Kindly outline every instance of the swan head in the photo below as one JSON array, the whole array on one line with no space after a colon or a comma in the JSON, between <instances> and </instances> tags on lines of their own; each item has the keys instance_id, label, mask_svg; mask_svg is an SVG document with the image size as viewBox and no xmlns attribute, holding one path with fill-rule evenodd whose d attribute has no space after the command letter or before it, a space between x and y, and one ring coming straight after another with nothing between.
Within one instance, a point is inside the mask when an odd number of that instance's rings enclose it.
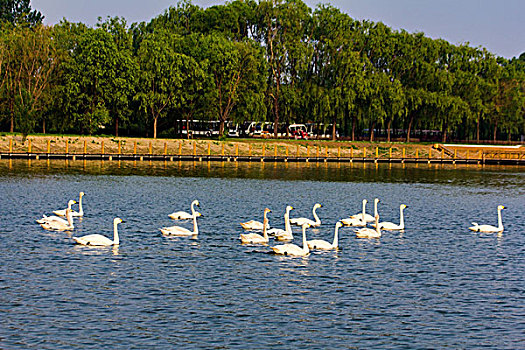
<instances>
[{"instance_id":1,"label":"swan head","mask_svg":"<svg viewBox=\"0 0 525 350\"><path fill-rule=\"evenodd\" d=\"M77 203L75 200L69 200L68 202L68 206L70 206Z\"/></svg>"},{"instance_id":2,"label":"swan head","mask_svg":"<svg viewBox=\"0 0 525 350\"><path fill-rule=\"evenodd\" d=\"M288 212L294 209L292 206L287 206L286 209L287 213Z\"/></svg>"},{"instance_id":3,"label":"swan head","mask_svg":"<svg viewBox=\"0 0 525 350\"><path fill-rule=\"evenodd\" d=\"M307 229L308 228L312 226L308 223L304 223L302 226L303 229Z\"/></svg>"},{"instance_id":4,"label":"swan head","mask_svg":"<svg viewBox=\"0 0 525 350\"><path fill-rule=\"evenodd\" d=\"M365 199L363 199L363 204L367 204L368 201Z\"/></svg>"},{"instance_id":5,"label":"swan head","mask_svg":"<svg viewBox=\"0 0 525 350\"><path fill-rule=\"evenodd\" d=\"M268 208L265 208L264 213L266 214L271 212L272 211Z\"/></svg>"},{"instance_id":6,"label":"swan head","mask_svg":"<svg viewBox=\"0 0 525 350\"><path fill-rule=\"evenodd\" d=\"M80 192L79 195L79 197L82 197L86 194L84 192Z\"/></svg>"},{"instance_id":7,"label":"swan head","mask_svg":"<svg viewBox=\"0 0 525 350\"><path fill-rule=\"evenodd\" d=\"M408 205L402 204L400 205L400 209L404 209L408 207L406 206Z\"/></svg>"},{"instance_id":8,"label":"swan head","mask_svg":"<svg viewBox=\"0 0 525 350\"><path fill-rule=\"evenodd\" d=\"M381 201L377 198L375 198L374 201L375 203L379 203Z\"/></svg>"},{"instance_id":9,"label":"swan head","mask_svg":"<svg viewBox=\"0 0 525 350\"><path fill-rule=\"evenodd\" d=\"M341 228L343 225L341 221L338 221L335 226L337 228Z\"/></svg>"},{"instance_id":10,"label":"swan head","mask_svg":"<svg viewBox=\"0 0 525 350\"><path fill-rule=\"evenodd\" d=\"M113 224L117 224L125 222L120 218L116 217L118 218L115 218L113 222L115 223Z\"/></svg>"},{"instance_id":11,"label":"swan head","mask_svg":"<svg viewBox=\"0 0 525 350\"><path fill-rule=\"evenodd\" d=\"M498 208L498 210L502 210L507 208L506 207L502 205L499 205Z\"/></svg>"},{"instance_id":12,"label":"swan head","mask_svg":"<svg viewBox=\"0 0 525 350\"><path fill-rule=\"evenodd\" d=\"M320 208L323 206L321 204L317 203L314 205L314 208Z\"/></svg>"},{"instance_id":13,"label":"swan head","mask_svg":"<svg viewBox=\"0 0 525 350\"><path fill-rule=\"evenodd\" d=\"M200 204L198 200L195 200L191 203L198 206L200 206Z\"/></svg>"}]
</instances>

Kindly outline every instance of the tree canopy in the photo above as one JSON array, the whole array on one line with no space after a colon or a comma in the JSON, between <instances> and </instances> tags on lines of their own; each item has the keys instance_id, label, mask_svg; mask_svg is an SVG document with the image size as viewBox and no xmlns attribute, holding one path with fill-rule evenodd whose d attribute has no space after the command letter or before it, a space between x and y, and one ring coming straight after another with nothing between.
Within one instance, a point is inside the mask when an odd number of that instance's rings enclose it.
<instances>
[{"instance_id":1,"label":"tree canopy","mask_svg":"<svg viewBox=\"0 0 525 350\"><path fill-rule=\"evenodd\" d=\"M202 9L188 0L180 1L150 21L128 24L123 17L100 19L95 27L64 21L52 27L42 26L43 15L31 8L28 0L0 0L0 131L102 133L114 130L115 134L170 137L177 134L177 121L190 119L219 121L222 134L227 122L272 121L276 136L283 123L311 123L328 129L332 137L401 139L411 141L426 132L438 133L441 140L519 140L525 132L525 53L513 59L497 57L483 48L452 44L442 39L433 40L423 34L394 30L382 23L354 19L331 5L319 5L313 10L300 0L236 0Z\"/></svg>"}]
</instances>

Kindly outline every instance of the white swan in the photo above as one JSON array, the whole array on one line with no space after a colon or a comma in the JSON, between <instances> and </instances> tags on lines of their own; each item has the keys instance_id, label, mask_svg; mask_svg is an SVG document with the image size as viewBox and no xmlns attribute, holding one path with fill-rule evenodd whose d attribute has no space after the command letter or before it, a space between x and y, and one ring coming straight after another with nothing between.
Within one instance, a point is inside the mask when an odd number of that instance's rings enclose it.
<instances>
[{"instance_id":1,"label":"white swan","mask_svg":"<svg viewBox=\"0 0 525 350\"><path fill-rule=\"evenodd\" d=\"M357 237L360 238L380 238L381 236L381 230L379 227L379 216L377 213L375 216L375 229L372 229L365 227L355 231Z\"/></svg>"},{"instance_id":2,"label":"white swan","mask_svg":"<svg viewBox=\"0 0 525 350\"><path fill-rule=\"evenodd\" d=\"M160 231L165 235L182 236L197 236L198 234L197 216L194 208L192 204L191 211L192 209L193 227L193 232L188 229L180 226L173 226L160 228ZM196 200L194 201L195 205L200 206L199 202L200 201Z\"/></svg>"},{"instance_id":3,"label":"white swan","mask_svg":"<svg viewBox=\"0 0 525 350\"><path fill-rule=\"evenodd\" d=\"M307 246L308 244L309 249L327 250L336 249L338 248L338 231L341 226L342 228L342 224L339 220L335 226L334 236L333 243L330 243L326 241L322 240L313 240L307 241Z\"/></svg>"},{"instance_id":4,"label":"white swan","mask_svg":"<svg viewBox=\"0 0 525 350\"><path fill-rule=\"evenodd\" d=\"M257 230L262 231L263 229L263 223L262 223L259 221L253 220L252 220L245 222L241 222L240 224L244 230ZM266 230L270 229L269 223L267 220L265 228L268 229Z\"/></svg>"},{"instance_id":5,"label":"white swan","mask_svg":"<svg viewBox=\"0 0 525 350\"><path fill-rule=\"evenodd\" d=\"M295 225L302 226L303 226L304 223L308 223L311 227L316 227L321 225L321 221L319 218L316 213L316 209L320 208L323 206L321 204L317 203L313 207L312 211L315 221L312 220L307 218L302 217L300 218L296 218L290 219L290 223Z\"/></svg>"},{"instance_id":6,"label":"white swan","mask_svg":"<svg viewBox=\"0 0 525 350\"><path fill-rule=\"evenodd\" d=\"M278 245L271 247L275 254L291 256L304 256L308 255L310 251L307 243L306 236L306 228L311 226L307 223L302 224L303 244L303 248L300 247L294 244L288 244Z\"/></svg>"},{"instance_id":7,"label":"white swan","mask_svg":"<svg viewBox=\"0 0 525 350\"><path fill-rule=\"evenodd\" d=\"M502 222L501 210L505 209L507 208L502 205L497 206L498 218L498 225L497 227L490 225L478 225L477 223L473 222L472 223L473 226L468 228L471 230L477 232L492 233L499 232L503 232L504 228Z\"/></svg>"},{"instance_id":8,"label":"white swan","mask_svg":"<svg viewBox=\"0 0 525 350\"><path fill-rule=\"evenodd\" d=\"M68 220L58 216L50 216L42 215L44 216L40 219L36 220L37 223L42 224L54 222L58 222L64 225L68 224ZM72 205L76 203L76 201L74 200L69 200L68 203L68 208L65 210L69 209L72 214Z\"/></svg>"},{"instance_id":9,"label":"white swan","mask_svg":"<svg viewBox=\"0 0 525 350\"><path fill-rule=\"evenodd\" d=\"M377 198L375 198L374 201L374 215L367 214L365 210L366 210L366 205L367 201L363 199L363 212L361 213L350 216L350 218L354 219L358 219L363 217L364 215L364 221L368 223L370 222L374 222L375 220L375 216L378 215L378 203L381 201Z\"/></svg>"},{"instance_id":10,"label":"white swan","mask_svg":"<svg viewBox=\"0 0 525 350\"><path fill-rule=\"evenodd\" d=\"M47 230L59 231L72 230L74 229L73 220L70 208L66 209L66 220L59 218L57 218L61 220L55 220L47 221L40 223L41 227Z\"/></svg>"},{"instance_id":11,"label":"white swan","mask_svg":"<svg viewBox=\"0 0 525 350\"><path fill-rule=\"evenodd\" d=\"M362 203L362 212L359 214L353 215L347 218L339 220L346 226L366 226L367 222L365 219L366 217L366 207L367 201L365 198Z\"/></svg>"},{"instance_id":12,"label":"white swan","mask_svg":"<svg viewBox=\"0 0 525 350\"><path fill-rule=\"evenodd\" d=\"M80 192L79 195L79 202L78 200L79 208L79 212L72 210L72 216L75 217L81 217L84 215L82 203L82 198L85 194L84 192ZM59 216L65 216L66 214L66 210L64 209L62 210L57 210L53 211L53 213Z\"/></svg>"},{"instance_id":13,"label":"white swan","mask_svg":"<svg viewBox=\"0 0 525 350\"><path fill-rule=\"evenodd\" d=\"M104 246L119 245L119 238L117 226L120 223L124 222L121 218L116 218L113 220L113 224L114 236L112 240L102 235L98 234L92 234L80 237L71 237L77 244L95 246Z\"/></svg>"},{"instance_id":14,"label":"white swan","mask_svg":"<svg viewBox=\"0 0 525 350\"><path fill-rule=\"evenodd\" d=\"M189 213L182 211L176 211L178 212L174 212L168 215L171 219L176 220L188 220L193 218L193 215ZM194 200L191 204L191 208L199 201ZM200 215L201 217L201 213L197 212L194 213L199 217ZM192 209L192 213L193 212L195 211Z\"/></svg>"},{"instance_id":15,"label":"white swan","mask_svg":"<svg viewBox=\"0 0 525 350\"><path fill-rule=\"evenodd\" d=\"M285 225L285 229L273 228L266 232L270 235L274 235L276 240L293 240L293 235L290 223L290 221L289 217L290 211L294 209L292 206L287 206L286 209L284 216Z\"/></svg>"},{"instance_id":16,"label":"white swan","mask_svg":"<svg viewBox=\"0 0 525 350\"><path fill-rule=\"evenodd\" d=\"M379 229L386 230L403 230L405 229L404 218L403 210L408 207L404 204L400 204L400 224L398 225L394 223L390 222L381 222L377 225L379 225ZM375 226L375 224L371 226Z\"/></svg>"},{"instance_id":17,"label":"white swan","mask_svg":"<svg viewBox=\"0 0 525 350\"><path fill-rule=\"evenodd\" d=\"M265 208L264 212L264 216L262 226L263 235L262 236L258 234L254 233L246 234L241 234L239 238L243 244L266 244L269 242L269 238L267 233L267 229L268 223L267 213L271 212L271 210L267 208Z\"/></svg>"}]
</instances>

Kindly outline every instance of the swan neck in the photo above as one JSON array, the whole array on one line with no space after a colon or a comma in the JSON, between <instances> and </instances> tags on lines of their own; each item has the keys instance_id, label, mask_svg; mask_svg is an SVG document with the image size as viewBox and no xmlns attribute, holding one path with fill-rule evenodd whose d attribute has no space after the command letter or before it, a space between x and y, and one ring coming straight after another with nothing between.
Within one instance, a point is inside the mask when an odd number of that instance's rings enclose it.
<instances>
[{"instance_id":1,"label":"swan neck","mask_svg":"<svg viewBox=\"0 0 525 350\"><path fill-rule=\"evenodd\" d=\"M193 222L193 228L194 226L193 231L194 235L198 235L198 230L197 219L197 215L196 217L195 212L192 206Z\"/></svg>"},{"instance_id":2,"label":"swan neck","mask_svg":"<svg viewBox=\"0 0 525 350\"><path fill-rule=\"evenodd\" d=\"M317 207L314 207L313 211L312 211L314 219L315 219L316 224L320 224L320 220L316 213L316 211Z\"/></svg>"},{"instance_id":3,"label":"swan neck","mask_svg":"<svg viewBox=\"0 0 525 350\"><path fill-rule=\"evenodd\" d=\"M291 225L290 222L289 217L289 213L285 213L284 217L285 223L285 231L290 234L292 233Z\"/></svg>"},{"instance_id":4,"label":"swan neck","mask_svg":"<svg viewBox=\"0 0 525 350\"><path fill-rule=\"evenodd\" d=\"M73 229L74 227L72 215L72 212L69 210L66 214L67 221L70 228Z\"/></svg>"},{"instance_id":5,"label":"swan neck","mask_svg":"<svg viewBox=\"0 0 525 350\"><path fill-rule=\"evenodd\" d=\"M79 196L79 214L82 215L83 213L82 198L82 196Z\"/></svg>"},{"instance_id":6,"label":"swan neck","mask_svg":"<svg viewBox=\"0 0 525 350\"><path fill-rule=\"evenodd\" d=\"M378 216L378 202L376 199L374 202L374 218L377 214Z\"/></svg>"},{"instance_id":7,"label":"swan neck","mask_svg":"<svg viewBox=\"0 0 525 350\"><path fill-rule=\"evenodd\" d=\"M403 229L404 227L404 218L403 209L401 206L400 211L400 225Z\"/></svg>"},{"instance_id":8,"label":"swan neck","mask_svg":"<svg viewBox=\"0 0 525 350\"><path fill-rule=\"evenodd\" d=\"M119 241L118 228L117 229L118 223L116 222L114 222L114 234L113 245L119 245Z\"/></svg>"},{"instance_id":9,"label":"swan neck","mask_svg":"<svg viewBox=\"0 0 525 350\"><path fill-rule=\"evenodd\" d=\"M306 254L310 253L309 252L309 248L307 243L306 234L306 227L304 226L302 227L303 241L303 249Z\"/></svg>"},{"instance_id":10,"label":"swan neck","mask_svg":"<svg viewBox=\"0 0 525 350\"><path fill-rule=\"evenodd\" d=\"M338 231L339 227L336 225L335 227L334 238L332 246L335 248L339 247L338 246Z\"/></svg>"},{"instance_id":11,"label":"swan neck","mask_svg":"<svg viewBox=\"0 0 525 350\"><path fill-rule=\"evenodd\" d=\"M498 228L499 230L503 230L502 217L501 212L503 211L500 209L498 209Z\"/></svg>"}]
</instances>

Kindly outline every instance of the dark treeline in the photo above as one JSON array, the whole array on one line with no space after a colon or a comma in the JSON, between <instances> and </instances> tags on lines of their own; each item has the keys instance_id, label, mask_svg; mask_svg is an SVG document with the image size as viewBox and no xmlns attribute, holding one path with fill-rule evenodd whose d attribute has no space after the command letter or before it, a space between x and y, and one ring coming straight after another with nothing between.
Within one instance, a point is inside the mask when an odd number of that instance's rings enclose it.
<instances>
[{"instance_id":1,"label":"dark treeline","mask_svg":"<svg viewBox=\"0 0 525 350\"><path fill-rule=\"evenodd\" d=\"M330 5L320 5L313 10L300 0L239 0L203 9L187 1L180 2L149 22L127 24L123 17L100 19L95 27L64 21L52 27L42 26L42 14L31 10L28 0L1 0L0 5L1 15L0 46L0 131L57 133L104 134L157 137L170 137L176 134L176 119L220 120L222 134L226 122L273 121L276 134L279 123L320 123L333 125L332 134L339 133L353 139L366 134L371 141L376 137L405 137L408 142L416 130L439 130L442 140L517 140L524 134L525 92L525 54L510 60L495 56L486 50L428 38L422 33L395 31L381 23L355 20Z\"/></svg>"}]
</instances>

